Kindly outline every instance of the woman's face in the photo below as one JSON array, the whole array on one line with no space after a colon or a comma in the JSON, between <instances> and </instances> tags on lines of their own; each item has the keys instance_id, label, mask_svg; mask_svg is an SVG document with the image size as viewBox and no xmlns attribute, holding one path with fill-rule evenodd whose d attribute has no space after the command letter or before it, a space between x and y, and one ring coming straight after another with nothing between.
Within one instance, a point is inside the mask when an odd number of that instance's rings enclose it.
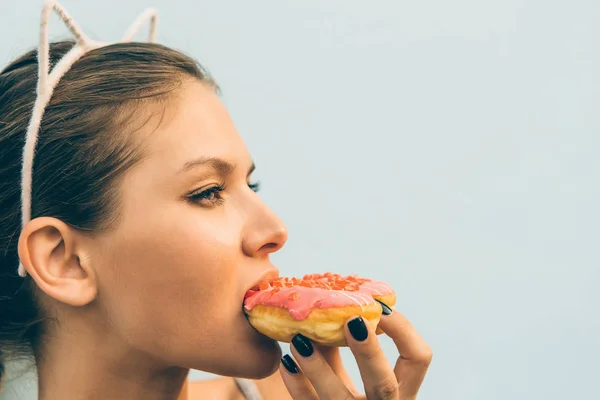
<instances>
[{"instance_id":1,"label":"woman's face","mask_svg":"<svg viewBox=\"0 0 600 400\"><path fill-rule=\"evenodd\" d=\"M165 113L156 117L160 124L149 123L140 132L145 154L141 162L127 172L120 186L120 220L115 230L94 237L90 259L97 274L98 299L112 334L120 338L134 350L167 365L188 367L225 375L264 377L276 369L281 354L277 343L259 334L249 325L242 311L243 294L261 279L277 273L268 256L283 247L288 234L283 223L261 200L254 190L252 178L253 162L227 111L213 90L200 82L187 81L168 106Z\"/></svg>"}]
</instances>

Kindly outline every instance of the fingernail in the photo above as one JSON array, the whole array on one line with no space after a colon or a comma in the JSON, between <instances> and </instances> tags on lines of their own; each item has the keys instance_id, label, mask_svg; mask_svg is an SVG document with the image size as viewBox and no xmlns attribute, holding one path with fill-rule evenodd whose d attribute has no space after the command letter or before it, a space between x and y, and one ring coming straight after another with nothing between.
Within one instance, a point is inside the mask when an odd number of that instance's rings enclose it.
<instances>
[{"instance_id":1,"label":"fingernail","mask_svg":"<svg viewBox=\"0 0 600 400\"><path fill-rule=\"evenodd\" d=\"M295 362L291 357L290 355L286 354L281 360L282 363L286 370L292 374L295 374L299 372L299 369Z\"/></svg>"},{"instance_id":2,"label":"fingernail","mask_svg":"<svg viewBox=\"0 0 600 400\"><path fill-rule=\"evenodd\" d=\"M348 327L351 334L355 340L360 341L364 341L368 336L368 331L366 326L362 317L357 317L348 322Z\"/></svg>"},{"instance_id":3,"label":"fingernail","mask_svg":"<svg viewBox=\"0 0 600 400\"><path fill-rule=\"evenodd\" d=\"M393 311L389 306L382 302L378 300L375 300L380 303L382 307L382 314L384 315L388 315L392 314Z\"/></svg>"},{"instance_id":4,"label":"fingernail","mask_svg":"<svg viewBox=\"0 0 600 400\"><path fill-rule=\"evenodd\" d=\"M300 355L304 357L310 357L313 353L313 346L309 339L299 334L292 338L292 343Z\"/></svg>"}]
</instances>

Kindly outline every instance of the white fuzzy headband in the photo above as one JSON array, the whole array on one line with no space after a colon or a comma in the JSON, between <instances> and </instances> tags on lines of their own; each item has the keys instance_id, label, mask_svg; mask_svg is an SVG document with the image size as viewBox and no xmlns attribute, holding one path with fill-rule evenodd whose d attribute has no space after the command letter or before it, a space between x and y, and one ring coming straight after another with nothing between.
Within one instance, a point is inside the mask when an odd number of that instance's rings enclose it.
<instances>
[{"instance_id":1,"label":"white fuzzy headband","mask_svg":"<svg viewBox=\"0 0 600 400\"><path fill-rule=\"evenodd\" d=\"M38 52L38 61L39 67L37 89L37 94L31 118L28 126L23 153L21 194L22 216L22 230L31 218L32 171L34 156L40 125L45 109L49 102L55 88L59 81L78 59L91 50L113 44L95 41L86 36L63 7L53 0L46 0L42 9L40 29L40 38ZM55 66L50 73L50 66L48 29L50 14L54 10L76 38L76 44ZM148 9L137 18L127 31L120 43L131 41L133 37L145 21L150 20L149 42L155 42L157 19L157 12L152 9ZM20 262L18 272L20 276L25 277L27 272Z\"/></svg>"}]
</instances>

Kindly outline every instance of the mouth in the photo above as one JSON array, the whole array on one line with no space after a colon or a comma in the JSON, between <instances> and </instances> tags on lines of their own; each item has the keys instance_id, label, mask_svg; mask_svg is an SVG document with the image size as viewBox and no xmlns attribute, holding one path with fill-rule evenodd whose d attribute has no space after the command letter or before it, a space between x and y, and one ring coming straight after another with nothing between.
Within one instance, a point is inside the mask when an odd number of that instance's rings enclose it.
<instances>
[{"instance_id":1,"label":"mouth","mask_svg":"<svg viewBox=\"0 0 600 400\"><path fill-rule=\"evenodd\" d=\"M279 273L278 269L274 268L270 268L261 274L259 278L247 289L244 295L244 300L247 298L252 296L261 290L261 286L272 280L279 278Z\"/></svg>"},{"instance_id":2,"label":"mouth","mask_svg":"<svg viewBox=\"0 0 600 400\"><path fill-rule=\"evenodd\" d=\"M263 272L260 276L253 284L249 289L249 290L253 290L258 291L260 288L261 284L263 284L273 280L279 278L279 270L276 268L269 268L269 269Z\"/></svg>"},{"instance_id":3,"label":"mouth","mask_svg":"<svg viewBox=\"0 0 600 400\"><path fill-rule=\"evenodd\" d=\"M246 299L251 297L258 293L261 289L261 284L265 284L271 280L279 278L279 270L275 268L270 268L263 272L259 277L245 292L242 301L242 310L247 319L247 314L244 306Z\"/></svg>"}]
</instances>

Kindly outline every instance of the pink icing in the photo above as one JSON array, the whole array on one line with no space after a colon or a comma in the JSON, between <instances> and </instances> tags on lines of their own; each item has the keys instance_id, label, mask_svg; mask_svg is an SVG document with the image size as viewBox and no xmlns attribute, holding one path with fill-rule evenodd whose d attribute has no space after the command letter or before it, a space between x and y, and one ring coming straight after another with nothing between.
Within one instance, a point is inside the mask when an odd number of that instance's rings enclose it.
<instances>
[{"instance_id":1,"label":"pink icing","mask_svg":"<svg viewBox=\"0 0 600 400\"><path fill-rule=\"evenodd\" d=\"M358 305L362 307L375 303L373 296L378 296L393 293L392 287L384 283L370 280L361 280L357 290L326 289L327 282L332 276L343 279L341 276L332 274L323 275L310 275L311 280L323 281L318 284L326 287L307 287L303 286L279 287L269 287L264 290L250 290L246 295L244 308L249 311L257 305L262 305L286 308L294 319L299 320L306 319L313 309Z\"/></svg>"}]
</instances>

